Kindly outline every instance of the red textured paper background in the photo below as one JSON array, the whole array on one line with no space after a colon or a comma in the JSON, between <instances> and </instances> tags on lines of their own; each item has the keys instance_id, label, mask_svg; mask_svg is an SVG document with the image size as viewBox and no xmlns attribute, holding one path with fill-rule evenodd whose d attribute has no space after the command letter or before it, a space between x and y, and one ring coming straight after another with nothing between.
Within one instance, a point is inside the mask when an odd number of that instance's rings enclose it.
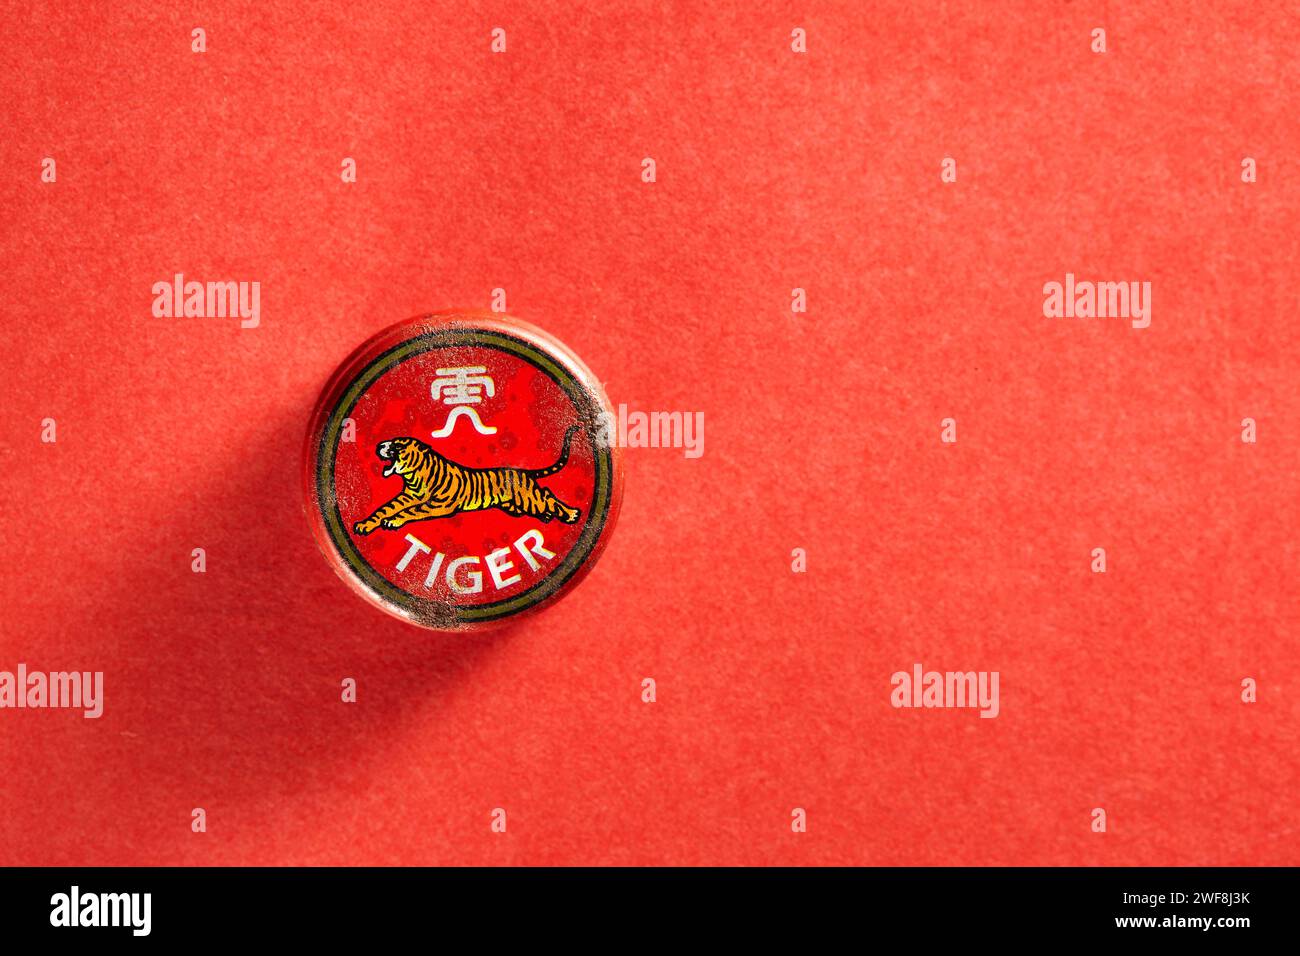
<instances>
[{"instance_id":1,"label":"red textured paper background","mask_svg":"<svg viewBox=\"0 0 1300 956\"><path fill-rule=\"evenodd\" d=\"M388 5L194 4L174 12L86 2L6 5L0 17L0 302L6 343L0 355L0 669L103 670L107 702L98 722L66 711L0 711L0 862L14 864L634 863L1095 864L1297 864L1297 532L1300 348L1297 344L1297 15L1254 3ZM316 551L301 510L300 447L309 409L334 365L377 328L424 310L486 304L500 286L512 311L562 338L630 408L705 412L705 456L632 448L621 523L594 573L549 612L487 637L438 636L384 617L346 589ZM914 664L1001 672L1001 716L889 707L889 676ZM1065 276L1153 283L1153 323L1043 318L1041 288ZM152 317L152 283L187 278L262 282L262 323ZM1108 29L1108 54L1089 51L1094 26ZM938 441L943 418L958 420L958 444ZM1242 678L1258 680L1259 703L1239 701ZM1257 445L1239 440L1244 416L1260 423ZM507 53L489 53L492 27L507 29ZM342 678L358 680L358 703L340 703ZM807 289L808 314L791 314L792 288ZM41 419L57 419L58 443L40 443ZM1109 832L1090 832L1092 807L1107 809ZM1108 574L1088 570L1096 546L1108 549ZM808 54L790 52L793 27L807 29ZM940 182L942 157L958 160L958 182ZM1240 181L1244 156L1258 159L1259 182ZM808 549L808 573L790 572L794 547ZM793 807L808 810L808 833L791 833ZM207 549L207 574L190 572L193 547ZM508 810L508 833L489 830L493 808ZM340 181L342 157L357 159L357 183ZM190 52L193 27L207 29L207 53ZM657 680L658 702L640 702L642 678ZM39 181L45 156L57 159L57 183ZM191 833L192 808L206 809L208 832ZM657 160L658 182L641 182L642 158Z\"/></svg>"}]
</instances>

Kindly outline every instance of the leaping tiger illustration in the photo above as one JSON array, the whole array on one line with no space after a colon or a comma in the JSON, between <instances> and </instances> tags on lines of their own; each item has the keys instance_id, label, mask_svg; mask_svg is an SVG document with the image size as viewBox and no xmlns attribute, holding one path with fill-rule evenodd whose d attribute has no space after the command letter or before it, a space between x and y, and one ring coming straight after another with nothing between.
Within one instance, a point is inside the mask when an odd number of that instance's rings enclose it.
<instances>
[{"instance_id":1,"label":"leaping tiger illustration","mask_svg":"<svg viewBox=\"0 0 1300 956\"><path fill-rule=\"evenodd\" d=\"M538 485L537 480L558 473L567 464L572 437L581 427L575 424L566 431L559 457L551 466L539 469L501 468L471 468L452 461L434 451L429 445L410 437L398 437L379 443L376 448L377 457L391 463L383 473L385 477L397 475L404 481L403 491L364 520L353 525L356 533L366 535L379 528L396 529L409 522L450 516L458 512L497 508L513 516L530 516L548 522L554 518L570 524L579 520L581 510L566 505L549 490Z\"/></svg>"}]
</instances>

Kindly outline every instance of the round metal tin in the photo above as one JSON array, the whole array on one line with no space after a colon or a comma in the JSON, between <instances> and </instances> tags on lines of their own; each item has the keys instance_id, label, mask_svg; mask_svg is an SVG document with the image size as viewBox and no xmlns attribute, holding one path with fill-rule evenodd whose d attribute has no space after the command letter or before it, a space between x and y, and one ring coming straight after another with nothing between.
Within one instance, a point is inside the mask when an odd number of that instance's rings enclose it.
<instances>
[{"instance_id":1,"label":"round metal tin","mask_svg":"<svg viewBox=\"0 0 1300 956\"><path fill-rule=\"evenodd\" d=\"M318 545L341 578L373 604L412 623L442 630L490 625L544 607L569 591L591 568L607 542L618 516L623 484L621 450L613 439L612 412L599 382L570 349L537 327L494 312L454 311L421 316L387 328L359 347L330 378L311 418L304 455L306 509Z\"/></svg>"}]
</instances>

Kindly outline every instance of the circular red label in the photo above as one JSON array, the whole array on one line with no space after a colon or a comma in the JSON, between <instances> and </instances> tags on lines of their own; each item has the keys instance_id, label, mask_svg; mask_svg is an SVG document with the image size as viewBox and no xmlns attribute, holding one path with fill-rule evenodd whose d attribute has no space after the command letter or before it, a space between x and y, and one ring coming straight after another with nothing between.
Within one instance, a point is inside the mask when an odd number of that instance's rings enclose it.
<instances>
[{"instance_id":1,"label":"circular red label","mask_svg":"<svg viewBox=\"0 0 1300 956\"><path fill-rule=\"evenodd\" d=\"M454 627L490 622L537 607L574 583L593 563L615 519L621 491L619 462L607 432L609 407L597 383L571 352L533 327L493 315L457 313L426 317L386 330L353 355L333 377L314 416L307 447L309 512L322 548L345 580L390 612L427 626Z\"/></svg>"}]
</instances>

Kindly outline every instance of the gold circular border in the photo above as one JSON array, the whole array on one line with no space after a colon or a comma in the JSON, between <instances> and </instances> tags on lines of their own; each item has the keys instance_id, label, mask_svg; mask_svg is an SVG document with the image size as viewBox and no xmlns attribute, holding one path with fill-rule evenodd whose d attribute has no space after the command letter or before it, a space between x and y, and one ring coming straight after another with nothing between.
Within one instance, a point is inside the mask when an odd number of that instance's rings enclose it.
<instances>
[{"instance_id":1,"label":"gold circular border","mask_svg":"<svg viewBox=\"0 0 1300 956\"><path fill-rule=\"evenodd\" d=\"M423 623L445 626L449 623L484 623L522 612L558 593L569 579L582 568L604 530L610 506L613 469L611 448L597 445L593 429L599 427L602 403L576 379L571 371L533 343L495 330L451 328L424 332L402 342L379 355L356 374L336 404L323 431L317 453L316 482L317 506L338 555L362 583L380 598L403 607ZM370 386L386 371L416 355L437 348L466 345L489 347L515 355L540 369L559 385L577 411L593 453L596 470L595 487L588 520L578 540L560 565L537 584L512 598L488 604L464 606L422 598L391 583L360 555L343 525L334 488L334 466L341 423Z\"/></svg>"}]
</instances>

